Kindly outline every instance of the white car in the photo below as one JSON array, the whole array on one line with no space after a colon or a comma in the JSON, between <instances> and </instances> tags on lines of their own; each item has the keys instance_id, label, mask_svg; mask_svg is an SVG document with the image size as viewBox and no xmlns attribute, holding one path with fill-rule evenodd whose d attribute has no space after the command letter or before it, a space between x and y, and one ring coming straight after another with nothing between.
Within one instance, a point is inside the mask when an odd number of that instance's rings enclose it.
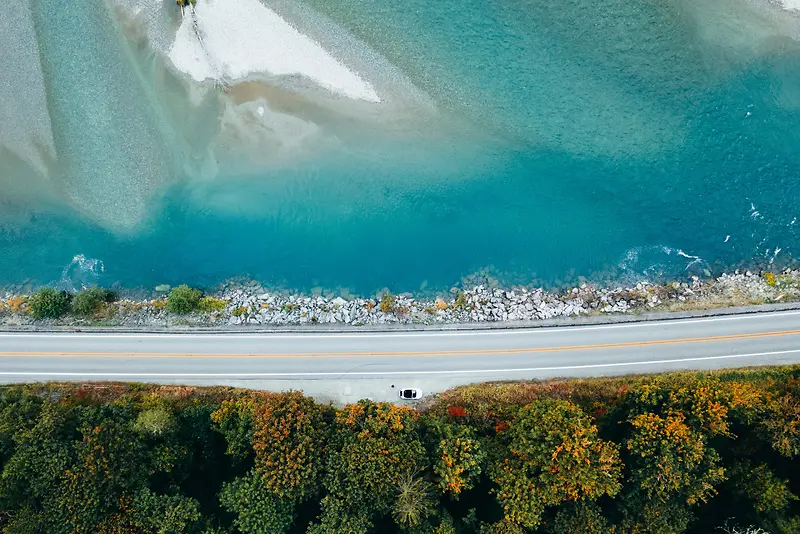
<instances>
[{"instance_id":1,"label":"white car","mask_svg":"<svg viewBox=\"0 0 800 534\"><path fill-rule=\"evenodd\" d=\"M408 388L410 389L399 389L399 398L406 400L416 400L422 398L422 391L419 389Z\"/></svg>"}]
</instances>

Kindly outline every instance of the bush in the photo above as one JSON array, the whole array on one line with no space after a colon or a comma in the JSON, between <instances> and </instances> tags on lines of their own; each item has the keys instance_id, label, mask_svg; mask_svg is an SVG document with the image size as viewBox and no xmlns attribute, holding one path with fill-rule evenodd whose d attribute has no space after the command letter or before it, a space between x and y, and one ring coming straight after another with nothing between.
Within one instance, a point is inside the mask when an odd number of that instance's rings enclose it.
<instances>
[{"instance_id":1,"label":"bush","mask_svg":"<svg viewBox=\"0 0 800 534\"><path fill-rule=\"evenodd\" d=\"M47 318L54 319L64 316L69 312L70 306L71 295L66 292L47 287L42 287L28 301L31 313L34 318L41 319Z\"/></svg>"},{"instance_id":2,"label":"bush","mask_svg":"<svg viewBox=\"0 0 800 534\"><path fill-rule=\"evenodd\" d=\"M166 309L169 313L180 314L187 314L192 312L197 309L201 296L201 292L184 284L172 289L168 296Z\"/></svg>"},{"instance_id":3,"label":"bush","mask_svg":"<svg viewBox=\"0 0 800 534\"><path fill-rule=\"evenodd\" d=\"M224 310L228 303L224 300L212 297L204 297L198 302L198 307L200 311L208 313L213 312L220 312Z\"/></svg>"},{"instance_id":4,"label":"bush","mask_svg":"<svg viewBox=\"0 0 800 534\"><path fill-rule=\"evenodd\" d=\"M115 301L117 296L112 292L108 290L100 288L90 288L77 293L72 300L72 311L75 315L84 316L91 316L98 312L102 304Z\"/></svg>"},{"instance_id":5,"label":"bush","mask_svg":"<svg viewBox=\"0 0 800 534\"><path fill-rule=\"evenodd\" d=\"M395 296L388 292L383 295L380 304L380 308L381 312L385 313L389 313L393 311L395 306L395 300L396 302Z\"/></svg>"}]
</instances>

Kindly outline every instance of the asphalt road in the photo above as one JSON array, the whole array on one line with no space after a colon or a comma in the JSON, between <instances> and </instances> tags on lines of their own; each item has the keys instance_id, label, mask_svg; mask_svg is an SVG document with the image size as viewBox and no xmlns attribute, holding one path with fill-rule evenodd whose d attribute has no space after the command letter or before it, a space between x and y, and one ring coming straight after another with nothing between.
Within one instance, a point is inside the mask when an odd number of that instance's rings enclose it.
<instances>
[{"instance_id":1,"label":"asphalt road","mask_svg":"<svg viewBox=\"0 0 800 534\"><path fill-rule=\"evenodd\" d=\"M800 363L800 310L694 319L588 326L499 330L387 332L383 333L205 334L4 333L0 333L0 382L51 380L101 381L116 380L207 385L214 384L269 389L302 389L315 396L341 403L364 396L379 400L393 399L399 387L419 387L430 393L468 382L563 376L613 375L685 369L703 369Z\"/></svg>"}]
</instances>

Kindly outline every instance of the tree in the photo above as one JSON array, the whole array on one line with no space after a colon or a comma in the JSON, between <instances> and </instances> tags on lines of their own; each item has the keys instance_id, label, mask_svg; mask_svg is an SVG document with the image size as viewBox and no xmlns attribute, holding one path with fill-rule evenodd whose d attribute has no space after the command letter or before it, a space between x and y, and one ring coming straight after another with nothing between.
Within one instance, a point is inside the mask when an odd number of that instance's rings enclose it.
<instances>
[{"instance_id":1,"label":"tree","mask_svg":"<svg viewBox=\"0 0 800 534\"><path fill-rule=\"evenodd\" d=\"M299 501L312 497L319 489L328 435L328 416L331 411L329 407L317 404L312 398L303 396L300 391L266 396L255 408L253 422L253 449L255 453L255 466L262 474L262 480L271 491L281 498Z\"/></svg>"},{"instance_id":2,"label":"tree","mask_svg":"<svg viewBox=\"0 0 800 534\"><path fill-rule=\"evenodd\" d=\"M57 534L63 532L97 532L113 516L122 512L120 506L126 496L138 492L144 485L151 470L146 448L131 430L132 411L128 406L72 407L47 401L34 427L18 434L16 451L4 467L0 485L0 495L4 504L24 511L17 517L31 525L38 525L34 530Z\"/></svg>"},{"instance_id":3,"label":"tree","mask_svg":"<svg viewBox=\"0 0 800 534\"><path fill-rule=\"evenodd\" d=\"M620 488L621 464L617 445L599 439L597 428L578 407L567 401L546 399L536 401L522 408L507 430L508 456L492 468L492 477L497 486L495 492L504 510L506 520L528 528L536 528L541 523L541 516L546 507L568 502L596 499L603 495L615 496Z\"/></svg>"},{"instance_id":4,"label":"tree","mask_svg":"<svg viewBox=\"0 0 800 534\"><path fill-rule=\"evenodd\" d=\"M227 399L222 402L218 409L211 414L211 420L215 425L215 429L224 436L228 445L226 453L237 459L243 459L249 457L252 452L253 430L253 420L258 401L254 396Z\"/></svg>"},{"instance_id":5,"label":"tree","mask_svg":"<svg viewBox=\"0 0 800 534\"><path fill-rule=\"evenodd\" d=\"M730 476L735 483L735 491L747 502L751 502L756 512L779 512L799 498L791 492L788 480L779 478L764 464L754 466L746 460L739 464L731 471Z\"/></svg>"},{"instance_id":6,"label":"tree","mask_svg":"<svg viewBox=\"0 0 800 534\"><path fill-rule=\"evenodd\" d=\"M58 291L52 288L47 287L43 287L31 296L28 302L31 314L34 318L41 319L57 319L67 314L70 309L70 305L71 295L64 291Z\"/></svg>"},{"instance_id":7,"label":"tree","mask_svg":"<svg viewBox=\"0 0 800 534\"><path fill-rule=\"evenodd\" d=\"M430 483L421 478L412 475L401 479L398 484L398 494L393 509L393 516L397 524L402 527L409 528L418 527L424 519L433 514L434 510L434 500L432 497Z\"/></svg>"},{"instance_id":8,"label":"tree","mask_svg":"<svg viewBox=\"0 0 800 534\"><path fill-rule=\"evenodd\" d=\"M441 491L457 498L464 491L472 488L475 480L481 473L481 468L486 456L472 428L468 426L453 424L437 419L429 419L427 423L431 443L433 467L434 472L438 478L438 484Z\"/></svg>"},{"instance_id":9,"label":"tree","mask_svg":"<svg viewBox=\"0 0 800 534\"><path fill-rule=\"evenodd\" d=\"M199 533L204 530L204 524L199 508L199 504L196 500L180 495L157 494L147 488L143 488L134 498L131 507L129 523L139 531L163 534L180 534Z\"/></svg>"},{"instance_id":10,"label":"tree","mask_svg":"<svg viewBox=\"0 0 800 534\"><path fill-rule=\"evenodd\" d=\"M189 314L197 309L201 296L201 292L184 284L172 289L168 295L166 308L167 312L182 315Z\"/></svg>"},{"instance_id":11,"label":"tree","mask_svg":"<svg viewBox=\"0 0 800 534\"><path fill-rule=\"evenodd\" d=\"M800 455L800 402L791 395L784 395L775 399L770 399L763 418L760 422L760 426L766 439L771 443L773 449L783 456L789 458Z\"/></svg>"},{"instance_id":12,"label":"tree","mask_svg":"<svg viewBox=\"0 0 800 534\"><path fill-rule=\"evenodd\" d=\"M306 534L368 534L372 529L374 525L368 514L356 513L347 505L342 500L327 494L320 502L322 510L319 523L310 524Z\"/></svg>"},{"instance_id":13,"label":"tree","mask_svg":"<svg viewBox=\"0 0 800 534\"><path fill-rule=\"evenodd\" d=\"M608 520L603 516L601 511L596 504L587 502L580 502L569 506L559 511L551 525L546 530L548 534L613 534L616 530L614 527L610 526Z\"/></svg>"},{"instance_id":14,"label":"tree","mask_svg":"<svg viewBox=\"0 0 800 534\"><path fill-rule=\"evenodd\" d=\"M137 431L155 436L162 436L170 432L175 426L175 420L172 414L163 408L152 408L139 413L135 422L134 427Z\"/></svg>"},{"instance_id":15,"label":"tree","mask_svg":"<svg viewBox=\"0 0 800 534\"><path fill-rule=\"evenodd\" d=\"M716 451L707 447L705 435L688 427L684 414L672 411L663 417L656 414L646 414L635 416L630 422L634 432L627 442L627 448L635 460L635 464L632 468L632 481L647 493L649 498L665 499L675 494L680 495L688 505L707 501L715 492L714 484L724 480L723 469L718 465L719 457Z\"/></svg>"},{"instance_id":16,"label":"tree","mask_svg":"<svg viewBox=\"0 0 800 534\"><path fill-rule=\"evenodd\" d=\"M244 534L282 534L288 532L294 520L294 509L292 501L286 499L282 499L268 490L261 474L252 470L247 476L238 478L231 482L225 484L219 496L221 505L226 509L237 515L233 525Z\"/></svg>"},{"instance_id":17,"label":"tree","mask_svg":"<svg viewBox=\"0 0 800 534\"><path fill-rule=\"evenodd\" d=\"M705 435L689 426L683 413L669 410L664 416L651 413L632 416L629 421L633 432L625 445L632 458L628 466L631 472L628 489L623 501L628 520L628 530L653 534L665 534L685 531L691 518L690 506L705 502L716 493L716 485L724 480L724 471L720 465L719 454L713 449L708 447Z\"/></svg>"},{"instance_id":18,"label":"tree","mask_svg":"<svg viewBox=\"0 0 800 534\"><path fill-rule=\"evenodd\" d=\"M372 518L380 517L391 511L394 504L399 481L411 477L427 466L426 455L417 430L417 415L411 408L362 400L355 404L347 405L336 413L335 425L327 453L327 467L323 482L328 494L323 500L323 512L320 518L322 526L349 524L348 528L366 528ZM338 517L330 517L333 512Z\"/></svg>"},{"instance_id":19,"label":"tree","mask_svg":"<svg viewBox=\"0 0 800 534\"><path fill-rule=\"evenodd\" d=\"M30 395L19 389L13 388L4 391L0 396L0 465L4 465L7 460L13 455L15 447L15 439L17 435L27 432L35 425L42 409L43 401L39 396Z\"/></svg>"}]
</instances>

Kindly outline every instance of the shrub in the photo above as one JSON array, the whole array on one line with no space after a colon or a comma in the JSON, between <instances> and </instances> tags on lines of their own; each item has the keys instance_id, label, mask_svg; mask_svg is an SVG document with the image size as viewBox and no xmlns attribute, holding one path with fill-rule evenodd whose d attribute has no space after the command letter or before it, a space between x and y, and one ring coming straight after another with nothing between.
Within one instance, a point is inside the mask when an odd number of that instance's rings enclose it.
<instances>
[{"instance_id":1,"label":"shrub","mask_svg":"<svg viewBox=\"0 0 800 534\"><path fill-rule=\"evenodd\" d=\"M70 306L71 295L66 292L47 287L42 287L28 301L32 317L39 319L47 318L54 319L64 316L69 312Z\"/></svg>"},{"instance_id":2,"label":"shrub","mask_svg":"<svg viewBox=\"0 0 800 534\"><path fill-rule=\"evenodd\" d=\"M213 312L220 312L224 310L227 305L227 301L213 297L204 297L199 300L198 307L200 311L208 313Z\"/></svg>"},{"instance_id":3,"label":"shrub","mask_svg":"<svg viewBox=\"0 0 800 534\"><path fill-rule=\"evenodd\" d=\"M169 313L180 314L187 314L196 310L199 304L201 296L201 292L184 284L174 288L170 292L167 301L166 309Z\"/></svg>"},{"instance_id":4,"label":"shrub","mask_svg":"<svg viewBox=\"0 0 800 534\"><path fill-rule=\"evenodd\" d=\"M777 285L777 281L776 276L773 272L768 272L763 274L763 280L764 278L766 284L771 287L775 287Z\"/></svg>"},{"instance_id":5,"label":"shrub","mask_svg":"<svg viewBox=\"0 0 800 534\"><path fill-rule=\"evenodd\" d=\"M385 313L389 313L393 311L395 304L396 299L395 296L388 292L383 295L380 304L380 308L381 312Z\"/></svg>"},{"instance_id":6,"label":"shrub","mask_svg":"<svg viewBox=\"0 0 800 534\"><path fill-rule=\"evenodd\" d=\"M77 315L84 316L91 316L98 312L103 303L113 302L117 296L112 292L108 290L100 288L89 288L76 294L72 300L72 312Z\"/></svg>"},{"instance_id":7,"label":"shrub","mask_svg":"<svg viewBox=\"0 0 800 534\"><path fill-rule=\"evenodd\" d=\"M11 311L15 313L22 312L28 304L28 299L24 297L15 296L10 298L6 302L6 304Z\"/></svg>"}]
</instances>

